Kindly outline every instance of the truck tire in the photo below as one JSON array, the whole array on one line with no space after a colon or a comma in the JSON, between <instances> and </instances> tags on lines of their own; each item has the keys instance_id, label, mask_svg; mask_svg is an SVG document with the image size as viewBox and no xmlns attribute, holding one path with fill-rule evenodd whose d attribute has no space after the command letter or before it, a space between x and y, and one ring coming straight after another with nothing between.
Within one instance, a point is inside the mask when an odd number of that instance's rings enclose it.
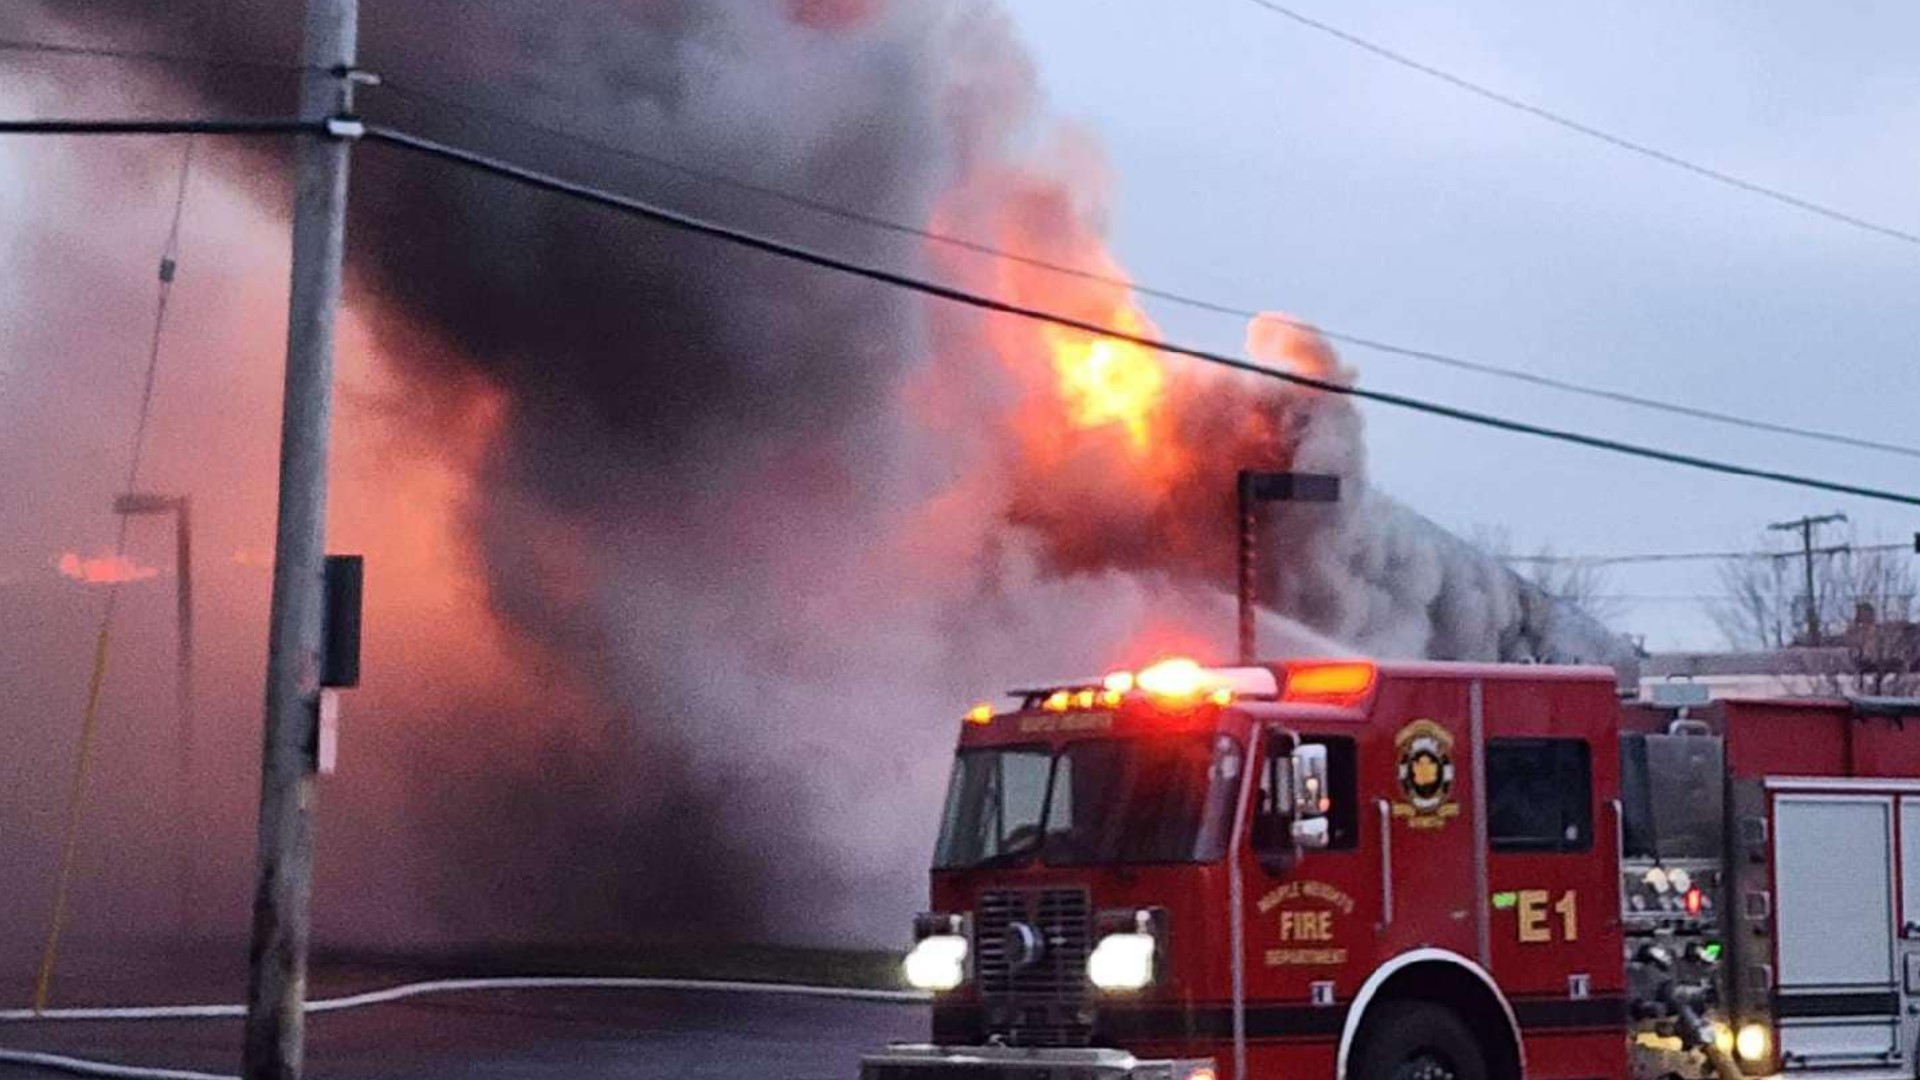
<instances>
[{"instance_id":1,"label":"truck tire","mask_svg":"<svg viewBox=\"0 0 1920 1080\"><path fill-rule=\"evenodd\" d=\"M1444 1007L1421 1001L1388 1001L1370 1010L1348 1073L1349 1080L1489 1080L1485 1056L1472 1031L1456 1013Z\"/></svg>"}]
</instances>

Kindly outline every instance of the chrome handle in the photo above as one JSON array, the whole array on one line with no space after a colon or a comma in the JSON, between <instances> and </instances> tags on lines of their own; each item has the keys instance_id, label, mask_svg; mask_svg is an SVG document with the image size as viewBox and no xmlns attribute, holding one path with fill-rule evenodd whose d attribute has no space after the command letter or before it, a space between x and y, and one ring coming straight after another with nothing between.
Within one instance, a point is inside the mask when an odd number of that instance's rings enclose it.
<instances>
[{"instance_id":1,"label":"chrome handle","mask_svg":"<svg viewBox=\"0 0 1920 1080\"><path fill-rule=\"evenodd\" d=\"M1379 824L1381 896L1381 918L1377 928L1384 930L1392 923L1394 916L1394 903L1391 840L1391 807L1387 799L1376 800Z\"/></svg>"},{"instance_id":2,"label":"chrome handle","mask_svg":"<svg viewBox=\"0 0 1920 1080\"><path fill-rule=\"evenodd\" d=\"M1620 872L1619 867L1625 856L1624 847L1624 816L1622 800L1616 797L1607 801L1607 805L1611 811L1613 819L1615 839L1615 871L1617 894L1616 923L1624 919L1628 910L1628 895L1624 873Z\"/></svg>"}]
</instances>

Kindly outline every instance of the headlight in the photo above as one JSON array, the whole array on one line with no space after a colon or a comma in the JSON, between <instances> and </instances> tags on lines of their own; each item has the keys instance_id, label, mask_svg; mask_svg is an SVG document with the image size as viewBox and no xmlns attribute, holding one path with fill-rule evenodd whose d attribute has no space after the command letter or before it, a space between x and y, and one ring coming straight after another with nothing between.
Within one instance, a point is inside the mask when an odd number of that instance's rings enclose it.
<instances>
[{"instance_id":1,"label":"headlight","mask_svg":"<svg viewBox=\"0 0 1920 1080\"><path fill-rule=\"evenodd\" d=\"M1756 1064L1766 1061L1771 1053L1771 1035L1767 1026L1759 1023L1749 1023L1740 1028L1735 1039L1735 1048L1738 1055L1744 1062Z\"/></svg>"},{"instance_id":2,"label":"headlight","mask_svg":"<svg viewBox=\"0 0 1920 1080\"><path fill-rule=\"evenodd\" d=\"M1111 991L1129 991L1142 989L1153 981L1156 944L1153 934L1137 932L1110 933L1100 940L1089 957L1087 970L1090 981L1099 989Z\"/></svg>"},{"instance_id":3,"label":"headlight","mask_svg":"<svg viewBox=\"0 0 1920 1080\"><path fill-rule=\"evenodd\" d=\"M909 985L919 989L933 991L950 991L961 985L965 978L965 965L968 952L968 942L965 937L955 934L936 934L921 939L905 957L904 972Z\"/></svg>"},{"instance_id":4,"label":"headlight","mask_svg":"<svg viewBox=\"0 0 1920 1080\"><path fill-rule=\"evenodd\" d=\"M1712 1023L1711 1028L1714 1043L1720 1053L1727 1055L1733 1054L1735 1050L1735 1032L1726 1022L1716 1020Z\"/></svg>"}]
</instances>

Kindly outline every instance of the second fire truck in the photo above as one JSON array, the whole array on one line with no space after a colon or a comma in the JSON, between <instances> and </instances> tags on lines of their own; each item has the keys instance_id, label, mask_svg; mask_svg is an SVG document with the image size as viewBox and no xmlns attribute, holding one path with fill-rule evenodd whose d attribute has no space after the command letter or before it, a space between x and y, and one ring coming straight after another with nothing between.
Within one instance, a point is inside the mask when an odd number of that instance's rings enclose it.
<instances>
[{"instance_id":1,"label":"second fire truck","mask_svg":"<svg viewBox=\"0 0 1920 1080\"><path fill-rule=\"evenodd\" d=\"M1920 703L1879 700L1625 702L1609 668L1312 660L1222 669L1173 659L1142 670L1021 690L1008 711L980 705L964 719L934 862L930 910L917 918L907 977L934 995L929 1041L889 1047L863 1062L864 1080L1587 1080L1837 1072L1913 1078L1920 1041L1920 728Z\"/></svg>"}]
</instances>

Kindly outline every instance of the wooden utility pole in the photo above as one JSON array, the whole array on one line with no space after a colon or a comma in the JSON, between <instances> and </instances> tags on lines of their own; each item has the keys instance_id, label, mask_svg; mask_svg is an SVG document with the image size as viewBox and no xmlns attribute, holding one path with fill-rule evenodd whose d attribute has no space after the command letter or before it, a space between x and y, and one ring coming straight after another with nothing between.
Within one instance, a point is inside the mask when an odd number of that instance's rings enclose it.
<instances>
[{"instance_id":1,"label":"wooden utility pole","mask_svg":"<svg viewBox=\"0 0 1920 1080\"><path fill-rule=\"evenodd\" d=\"M1802 539L1804 566L1804 582L1806 590L1806 645L1820 646L1823 634L1817 600L1814 567L1814 530L1817 526L1848 520L1844 513L1835 513L1821 516L1808 516L1797 520L1770 524L1768 528L1774 531L1798 531ZM1915 542L1920 545L1920 537Z\"/></svg>"},{"instance_id":2,"label":"wooden utility pole","mask_svg":"<svg viewBox=\"0 0 1920 1080\"><path fill-rule=\"evenodd\" d=\"M301 119L327 122L327 133L299 135L295 154L296 187L276 540L265 700L258 864L254 898L243 1069L245 1080L298 1080L302 1073L316 790L316 746L323 644L325 521L334 324L341 288L350 151L360 125L351 119L357 32L357 0L307 0L303 52Z\"/></svg>"}]
</instances>

